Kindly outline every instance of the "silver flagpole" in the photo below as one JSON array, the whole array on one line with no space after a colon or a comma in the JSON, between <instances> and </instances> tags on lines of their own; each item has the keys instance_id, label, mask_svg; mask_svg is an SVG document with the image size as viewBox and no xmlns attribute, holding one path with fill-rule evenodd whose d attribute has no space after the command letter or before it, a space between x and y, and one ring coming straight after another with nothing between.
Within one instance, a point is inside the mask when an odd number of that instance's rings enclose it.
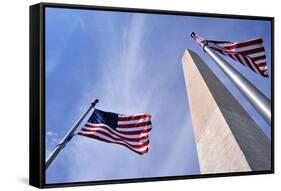
<instances>
[{"instance_id":1,"label":"silver flagpole","mask_svg":"<svg viewBox=\"0 0 281 191\"><path fill-rule=\"evenodd\" d=\"M248 100L262 116L267 122L270 126L271 124L271 101L264 95L253 85L244 77L229 64L219 55L210 48L208 47L208 43L202 44L201 42L201 46L202 46L204 51L216 62L219 67L228 77L244 95ZM194 32L190 34L192 38L196 40L196 36Z\"/></svg>"},{"instance_id":2,"label":"silver flagpole","mask_svg":"<svg viewBox=\"0 0 281 191\"><path fill-rule=\"evenodd\" d=\"M56 147L53 151L49 156L47 160L46 161L45 168L47 171L47 169L59 153L72 138L74 134L74 133L79 126L80 124L84 119L90 111L91 109L95 107L99 100L97 98L91 105L88 109L81 117L77 122L74 127L70 130L62 140Z\"/></svg>"}]
</instances>

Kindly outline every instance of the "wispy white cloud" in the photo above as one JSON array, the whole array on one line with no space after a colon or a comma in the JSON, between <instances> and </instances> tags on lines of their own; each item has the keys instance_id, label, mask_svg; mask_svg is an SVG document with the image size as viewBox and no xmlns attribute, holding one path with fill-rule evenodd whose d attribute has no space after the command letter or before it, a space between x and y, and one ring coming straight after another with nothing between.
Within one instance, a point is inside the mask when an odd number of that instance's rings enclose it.
<instances>
[{"instance_id":1,"label":"wispy white cloud","mask_svg":"<svg viewBox=\"0 0 281 191\"><path fill-rule=\"evenodd\" d=\"M141 98L141 103L144 103L145 99L135 94L135 87L142 82L138 79L143 77L142 73L144 65L143 63L147 61L143 52L143 44L145 41L144 37L145 33L145 15L134 15L131 20L129 24L123 29L122 34L119 38L119 42L122 49L120 50L104 52L105 56L105 60L102 61L104 65L99 74L99 82L102 86L102 88L92 88L91 82L84 86L85 92L87 92L81 99L80 105L84 105L89 103L93 98L98 96L100 98L104 108L110 108L120 110L120 103L116 102L117 99L122 100L122 104L129 104L121 107L126 108L131 110L125 110L122 112L128 112L142 110L140 105L132 105L132 99ZM115 31L114 27L110 26L106 30L112 29L111 33L114 37ZM98 94L102 91L102 95ZM114 24L108 23L110 25ZM118 98L114 96L119 96ZM99 92L96 90L100 90ZM113 96L115 99L113 100Z\"/></svg>"}]
</instances>

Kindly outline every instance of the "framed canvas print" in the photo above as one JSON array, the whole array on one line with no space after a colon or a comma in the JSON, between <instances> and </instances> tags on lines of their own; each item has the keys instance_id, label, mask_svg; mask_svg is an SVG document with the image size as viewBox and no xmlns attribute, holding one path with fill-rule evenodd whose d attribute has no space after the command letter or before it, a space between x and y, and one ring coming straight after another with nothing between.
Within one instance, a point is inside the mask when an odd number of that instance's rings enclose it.
<instances>
[{"instance_id":1,"label":"framed canvas print","mask_svg":"<svg viewBox=\"0 0 281 191\"><path fill-rule=\"evenodd\" d=\"M105 7L48 3L40 3L30 7L30 185L42 188L83 185L168 180L179 179L274 173L274 19L270 17L233 15Z\"/></svg>"}]
</instances>

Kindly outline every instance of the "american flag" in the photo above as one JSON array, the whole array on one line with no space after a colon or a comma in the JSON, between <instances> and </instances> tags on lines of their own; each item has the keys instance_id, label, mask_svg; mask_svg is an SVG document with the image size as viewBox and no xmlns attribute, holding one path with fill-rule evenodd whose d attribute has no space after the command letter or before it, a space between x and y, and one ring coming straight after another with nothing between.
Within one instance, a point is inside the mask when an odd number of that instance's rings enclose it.
<instances>
[{"instance_id":1,"label":"american flag","mask_svg":"<svg viewBox=\"0 0 281 191\"><path fill-rule=\"evenodd\" d=\"M126 115L109 112L102 111L97 109L96 108L84 126L78 133L80 135L95 139L106 142L111 143L122 145L135 152L142 155L148 152L149 148L149 134L152 128L151 115L147 114L133 115Z\"/></svg>"},{"instance_id":2,"label":"american flag","mask_svg":"<svg viewBox=\"0 0 281 191\"><path fill-rule=\"evenodd\" d=\"M196 36L196 40L200 45L204 45L207 44L209 48L213 49L221 54L229 57L235 61L236 61L249 68L253 71L259 74L264 77L268 77L268 74L265 51L263 44L263 40L259 38L260 39L255 39L247 41L241 42L218 41L208 40L204 40L203 38Z\"/></svg>"}]
</instances>

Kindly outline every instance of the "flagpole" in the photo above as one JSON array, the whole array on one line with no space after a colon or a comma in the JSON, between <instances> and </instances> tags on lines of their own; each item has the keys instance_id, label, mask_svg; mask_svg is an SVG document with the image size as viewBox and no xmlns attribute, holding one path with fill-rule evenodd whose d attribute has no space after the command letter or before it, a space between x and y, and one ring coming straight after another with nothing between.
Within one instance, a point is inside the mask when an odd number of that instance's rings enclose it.
<instances>
[{"instance_id":1,"label":"flagpole","mask_svg":"<svg viewBox=\"0 0 281 191\"><path fill-rule=\"evenodd\" d=\"M236 86L244 95L248 100L261 115L266 121L270 126L271 124L271 101L264 95L252 84L229 64L219 55L210 48L208 47L208 43L204 42L206 43L200 43L203 48L204 52L205 52L216 62L219 67ZM196 40L196 36L194 32L193 31L190 35L192 38Z\"/></svg>"},{"instance_id":2,"label":"flagpole","mask_svg":"<svg viewBox=\"0 0 281 191\"><path fill-rule=\"evenodd\" d=\"M70 130L62 140L56 147L53 151L49 156L47 160L46 161L45 166L46 171L47 169L59 153L72 138L74 134L74 133L79 126L80 124L88 114L92 108L95 108L95 106L98 102L100 100L96 99L95 101L91 103L91 105L88 109L81 117L76 123L74 127L71 129Z\"/></svg>"}]
</instances>

